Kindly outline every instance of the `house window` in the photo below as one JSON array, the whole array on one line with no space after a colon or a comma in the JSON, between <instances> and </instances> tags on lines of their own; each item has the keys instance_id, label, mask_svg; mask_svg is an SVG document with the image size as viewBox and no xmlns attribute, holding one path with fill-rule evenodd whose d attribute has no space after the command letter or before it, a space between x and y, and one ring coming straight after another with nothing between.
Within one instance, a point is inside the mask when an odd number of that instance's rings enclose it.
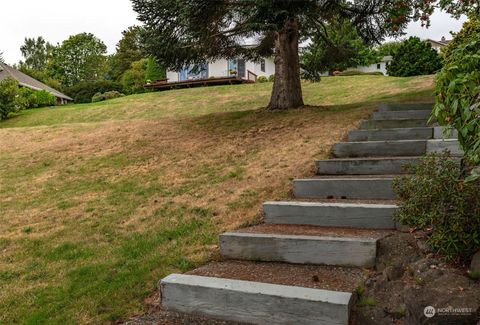
<instances>
[{"instance_id":1,"label":"house window","mask_svg":"<svg viewBox=\"0 0 480 325\"><path fill-rule=\"evenodd\" d=\"M266 70L266 63L264 59L263 58L260 62L261 68L261 72L265 72Z\"/></svg>"},{"instance_id":2,"label":"house window","mask_svg":"<svg viewBox=\"0 0 480 325\"><path fill-rule=\"evenodd\" d=\"M381 65L379 62L377 65L377 69L380 70L381 69Z\"/></svg>"},{"instance_id":3,"label":"house window","mask_svg":"<svg viewBox=\"0 0 480 325\"><path fill-rule=\"evenodd\" d=\"M244 59L230 59L232 60L228 60L228 71L227 75L230 76L234 76L244 78L246 73L246 63Z\"/></svg>"}]
</instances>

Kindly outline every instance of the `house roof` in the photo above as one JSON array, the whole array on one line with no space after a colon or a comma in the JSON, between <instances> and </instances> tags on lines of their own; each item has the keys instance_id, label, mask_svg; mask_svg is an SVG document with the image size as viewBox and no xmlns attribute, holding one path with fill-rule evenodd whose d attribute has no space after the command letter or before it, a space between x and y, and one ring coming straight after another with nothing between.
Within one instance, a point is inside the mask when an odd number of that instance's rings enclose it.
<instances>
[{"instance_id":1,"label":"house roof","mask_svg":"<svg viewBox=\"0 0 480 325\"><path fill-rule=\"evenodd\" d=\"M430 39L427 39L427 42L439 44L439 45L444 46L448 45L451 41L452 40L447 40L444 38L441 39L443 40L438 41Z\"/></svg>"},{"instance_id":2,"label":"house roof","mask_svg":"<svg viewBox=\"0 0 480 325\"><path fill-rule=\"evenodd\" d=\"M18 81L21 86L29 88L35 90L44 90L49 92L55 96L55 97L73 101L73 99L66 95L56 90L33 78L5 64L0 62L0 81L10 77Z\"/></svg>"}]
</instances>

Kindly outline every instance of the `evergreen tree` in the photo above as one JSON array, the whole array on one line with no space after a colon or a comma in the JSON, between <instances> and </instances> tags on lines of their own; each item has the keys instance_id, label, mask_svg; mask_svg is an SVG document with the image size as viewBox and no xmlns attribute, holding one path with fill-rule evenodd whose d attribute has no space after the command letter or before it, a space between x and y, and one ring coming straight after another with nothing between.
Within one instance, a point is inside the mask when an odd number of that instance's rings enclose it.
<instances>
[{"instance_id":1,"label":"evergreen tree","mask_svg":"<svg viewBox=\"0 0 480 325\"><path fill-rule=\"evenodd\" d=\"M165 69L161 68L156 59L152 57L149 57L147 61L146 74L145 78L146 78L147 83L149 81L154 81L158 80L163 79L167 76L166 75Z\"/></svg>"},{"instance_id":2,"label":"evergreen tree","mask_svg":"<svg viewBox=\"0 0 480 325\"><path fill-rule=\"evenodd\" d=\"M112 79L116 80L120 80L124 72L130 69L132 63L140 60L144 57L142 52L141 31L141 27L137 26L132 26L125 30L122 34L122 38L117 45L116 49L116 53L110 58L110 72Z\"/></svg>"},{"instance_id":3,"label":"evergreen tree","mask_svg":"<svg viewBox=\"0 0 480 325\"><path fill-rule=\"evenodd\" d=\"M428 25L430 15L437 5L455 15L459 15L472 9L471 1L433 0L362 0L357 1L305 0L240 0L236 1L228 0L205 1L199 0L132 0L134 9L138 14L138 19L146 24L143 37L147 52L156 57L162 66L172 69L179 69L189 64L198 64L221 58L231 58L258 59L263 56L274 55L276 75L269 107L271 109L282 109L303 106L303 101L300 80L300 68L298 46L300 41L312 37L316 32L336 19L348 19L355 26L360 37L369 42L379 42L386 36L401 33L410 19L421 19L424 24ZM255 39L257 44L251 47L242 46L246 39Z\"/></svg>"},{"instance_id":4,"label":"evergreen tree","mask_svg":"<svg viewBox=\"0 0 480 325\"><path fill-rule=\"evenodd\" d=\"M335 70L343 70L352 67L368 65L378 61L378 56L371 46L364 41L358 34L355 27L348 21L339 19L331 23L318 31L314 36L311 43L303 54L301 62L304 78L313 81L320 81L320 73L329 72L330 74Z\"/></svg>"}]
</instances>

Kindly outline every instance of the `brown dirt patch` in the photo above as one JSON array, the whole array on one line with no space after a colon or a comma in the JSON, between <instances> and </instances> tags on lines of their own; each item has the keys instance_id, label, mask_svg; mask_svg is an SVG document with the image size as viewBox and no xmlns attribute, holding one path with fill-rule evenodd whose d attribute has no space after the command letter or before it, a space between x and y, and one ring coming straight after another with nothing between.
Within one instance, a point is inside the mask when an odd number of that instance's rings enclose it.
<instances>
[{"instance_id":1,"label":"brown dirt patch","mask_svg":"<svg viewBox=\"0 0 480 325\"><path fill-rule=\"evenodd\" d=\"M322 227L303 225L279 225L264 224L242 229L237 232L244 233L273 234L290 235L320 236L337 237L344 237L367 238L375 239L387 236L393 233L393 231L383 230L372 230L366 229L344 228Z\"/></svg>"}]
</instances>

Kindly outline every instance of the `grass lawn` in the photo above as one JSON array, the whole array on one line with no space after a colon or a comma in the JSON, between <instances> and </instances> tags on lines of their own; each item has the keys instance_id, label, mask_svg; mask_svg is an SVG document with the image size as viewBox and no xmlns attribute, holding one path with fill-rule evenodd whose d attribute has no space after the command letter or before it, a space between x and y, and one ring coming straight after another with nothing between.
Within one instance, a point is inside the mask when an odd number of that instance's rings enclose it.
<instances>
[{"instance_id":1,"label":"grass lawn","mask_svg":"<svg viewBox=\"0 0 480 325\"><path fill-rule=\"evenodd\" d=\"M272 83L188 89L137 95L100 103L30 110L0 123L0 316L0 324L77 324L114 322L145 310L145 300L155 292L157 281L169 273L186 271L218 256L218 233L259 221L262 201L288 198L292 179L313 173L314 159L328 157L331 146L340 140L376 107L379 101L431 100L433 77L395 78L372 76L324 78L320 84L304 84L304 96L309 108L271 113L259 108L267 105Z\"/></svg>"}]
</instances>

